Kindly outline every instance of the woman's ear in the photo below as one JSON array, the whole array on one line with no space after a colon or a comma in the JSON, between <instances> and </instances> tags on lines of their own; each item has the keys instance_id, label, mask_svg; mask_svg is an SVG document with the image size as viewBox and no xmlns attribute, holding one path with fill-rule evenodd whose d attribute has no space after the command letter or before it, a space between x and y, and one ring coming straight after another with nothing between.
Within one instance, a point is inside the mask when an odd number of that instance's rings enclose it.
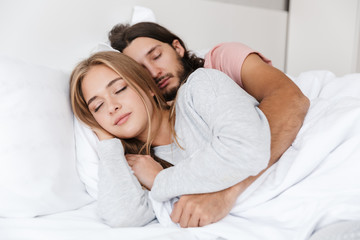
<instances>
[{"instance_id":1,"label":"woman's ear","mask_svg":"<svg viewBox=\"0 0 360 240\"><path fill-rule=\"evenodd\" d=\"M173 40L172 45L175 50L180 56L181 57L183 57L185 53L185 49L184 48L181 44L178 39L174 39L176 40Z\"/></svg>"}]
</instances>

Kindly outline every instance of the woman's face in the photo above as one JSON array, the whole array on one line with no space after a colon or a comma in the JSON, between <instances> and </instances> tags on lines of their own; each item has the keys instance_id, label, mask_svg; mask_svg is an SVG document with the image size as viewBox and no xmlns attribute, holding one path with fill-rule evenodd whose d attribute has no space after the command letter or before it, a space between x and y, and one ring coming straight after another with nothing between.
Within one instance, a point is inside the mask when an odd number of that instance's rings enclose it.
<instances>
[{"instance_id":1,"label":"woman's face","mask_svg":"<svg viewBox=\"0 0 360 240\"><path fill-rule=\"evenodd\" d=\"M123 77L104 65L98 65L90 68L82 83L82 91L85 100L91 113L100 126L113 135L119 138L127 139L128 138L136 138L143 141L147 140L148 118L146 108L141 98L132 87L128 86ZM141 93L144 98L151 117L154 109L153 108L150 101L143 91Z\"/></svg>"}]
</instances>

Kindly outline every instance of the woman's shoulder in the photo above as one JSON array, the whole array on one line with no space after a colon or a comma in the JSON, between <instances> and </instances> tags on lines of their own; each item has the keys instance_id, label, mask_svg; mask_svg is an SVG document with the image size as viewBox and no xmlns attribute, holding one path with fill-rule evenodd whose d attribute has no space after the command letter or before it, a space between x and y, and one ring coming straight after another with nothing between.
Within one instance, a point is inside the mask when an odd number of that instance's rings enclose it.
<instances>
[{"instance_id":1,"label":"woman's shoulder","mask_svg":"<svg viewBox=\"0 0 360 240\"><path fill-rule=\"evenodd\" d=\"M229 76L222 72L218 70L214 69L199 68L192 73L185 84L183 91L190 93L195 93L204 92L204 94L219 94L225 93L229 94L235 92L238 94L244 92Z\"/></svg>"},{"instance_id":2,"label":"woman's shoulder","mask_svg":"<svg viewBox=\"0 0 360 240\"><path fill-rule=\"evenodd\" d=\"M224 73L220 71L213 69L209 69L199 68L190 75L187 80L178 91L177 102L177 106L190 104L192 107L195 103L196 106L212 104L220 96L238 96L235 98L243 97L247 97L246 92L242 89Z\"/></svg>"},{"instance_id":3,"label":"woman's shoulder","mask_svg":"<svg viewBox=\"0 0 360 240\"><path fill-rule=\"evenodd\" d=\"M234 82L226 74L220 71L215 69L199 68L193 72L188 78L187 82L186 83L188 87L192 86L201 86L203 87L208 86L210 87L211 85L216 86L220 86L226 82Z\"/></svg>"}]
</instances>

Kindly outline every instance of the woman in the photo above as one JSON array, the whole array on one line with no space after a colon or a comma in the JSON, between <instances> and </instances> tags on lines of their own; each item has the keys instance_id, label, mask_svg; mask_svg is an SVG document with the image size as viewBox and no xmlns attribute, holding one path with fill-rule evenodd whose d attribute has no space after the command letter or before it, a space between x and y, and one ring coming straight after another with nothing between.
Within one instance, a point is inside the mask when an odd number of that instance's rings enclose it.
<instances>
[{"instance_id":1,"label":"woman","mask_svg":"<svg viewBox=\"0 0 360 240\"><path fill-rule=\"evenodd\" d=\"M207 69L199 69L193 72L179 90L177 97L173 106L169 108L148 72L133 60L122 54L114 52L102 52L94 55L80 63L74 70L71 77L71 100L75 116L93 129L101 140L99 146L99 215L111 226L140 226L146 224L155 217L147 195L147 190L142 189L140 183L150 191L154 200L165 201L180 195L218 191L232 186L250 176L257 174L267 166L270 154L270 133L268 124L264 115L257 107L257 101L242 90L229 78L219 71ZM122 139L124 150L121 143L118 139ZM129 155L124 159L124 153ZM138 154L145 155L139 158Z\"/></svg>"}]
</instances>

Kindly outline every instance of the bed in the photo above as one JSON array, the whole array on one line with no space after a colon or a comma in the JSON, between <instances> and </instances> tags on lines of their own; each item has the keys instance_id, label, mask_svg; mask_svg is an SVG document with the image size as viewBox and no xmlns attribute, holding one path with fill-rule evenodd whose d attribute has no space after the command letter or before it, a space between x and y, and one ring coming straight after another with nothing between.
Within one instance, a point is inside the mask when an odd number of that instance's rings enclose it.
<instances>
[{"instance_id":1,"label":"bed","mask_svg":"<svg viewBox=\"0 0 360 240\"><path fill-rule=\"evenodd\" d=\"M240 197L230 215L218 223L195 229L182 229L170 223L166 213L169 209L166 203L159 203L156 208L159 213L159 219L142 228L112 228L102 223L96 215L97 171L96 138L92 132L74 119L70 108L68 96L68 84L69 74L75 64L107 41L107 33L113 25L122 22L155 21L169 28L183 38L189 48L202 55L212 46L220 42L231 41L240 41L261 52L272 60L275 67L285 71L291 59L287 46L295 48L289 40L294 33L288 30L292 12L251 7L229 3L202 0L196 1L186 0L174 7L174 1L160 0L146 1L84 1L68 1L17 0L0 2L0 30L2 34L0 50L0 109L1 113L0 158L0 239L8 240L55 239L175 239L313 239L360 239L360 181L357 171L360 165L360 74L354 72L339 76L330 71L318 70L292 75L296 72L286 72L312 101L311 110L302 129L293 145L282 158L281 163L273 166Z\"/></svg>"}]
</instances>

